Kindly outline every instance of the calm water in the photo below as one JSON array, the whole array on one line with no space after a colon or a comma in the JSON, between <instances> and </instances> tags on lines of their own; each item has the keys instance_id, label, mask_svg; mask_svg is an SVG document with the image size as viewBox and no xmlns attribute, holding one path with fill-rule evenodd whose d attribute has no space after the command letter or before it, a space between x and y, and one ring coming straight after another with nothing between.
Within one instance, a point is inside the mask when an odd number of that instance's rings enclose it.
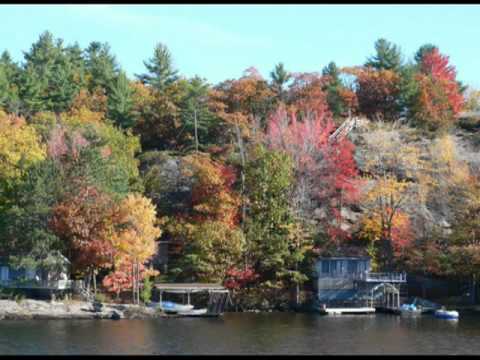
<instances>
[{"instance_id":1,"label":"calm water","mask_svg":"<svg viewBox=\"0 0 480 360\"><path fill-rule=\"evenodd\" d=\"M439 320L429 316L417 318L406 318L389 315L347 315L335 317L315 315L281 313L249 314L227 314L222 318L176 318L149 320L128 320L112 321L108 320L46 321L0 321L0 354L229 354L480 354L480 317L466 315L457 322Z\"/></svg>"}]
</instances>

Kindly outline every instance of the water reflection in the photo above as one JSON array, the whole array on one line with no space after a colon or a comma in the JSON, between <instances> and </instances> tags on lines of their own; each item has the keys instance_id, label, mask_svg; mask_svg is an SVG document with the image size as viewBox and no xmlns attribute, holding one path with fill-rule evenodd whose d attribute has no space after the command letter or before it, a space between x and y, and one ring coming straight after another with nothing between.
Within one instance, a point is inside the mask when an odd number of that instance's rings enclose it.
<instances>
[{"instance_id":1,"label":"water reflection","mask_svg":"<svg viewBox=\"0 0 480 360\"><path fill-rule=\"evenodd\" d=\"M480 354L480 324L478 316L464 316L457 322L436 319L432 316L406 317L383 315L322 316L311 314L227 314L222 318L177 318L146 320L129 320L111 321L107 320L49 321L0 321L0 354Z\"/></svg>"}]
</instances>

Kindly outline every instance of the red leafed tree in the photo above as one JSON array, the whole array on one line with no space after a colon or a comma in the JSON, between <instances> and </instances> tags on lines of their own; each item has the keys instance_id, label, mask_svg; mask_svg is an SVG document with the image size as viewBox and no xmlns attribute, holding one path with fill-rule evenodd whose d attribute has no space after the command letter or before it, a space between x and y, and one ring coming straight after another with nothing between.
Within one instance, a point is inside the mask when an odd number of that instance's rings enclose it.
<instances>
[{"instance_id":1,"label":"red leafed tree","mask_svg":"<svg viewBox=\"0 0 480 360\"><path fill-rule=\"evenodd\" d=\"M87 147L89 144L88 140L86 140L80 132L76 130L69 134L66 129L62 126L58 126L51 131L50 137L47 144L48 154L51 158L56 160L60 160L69 155L73 157L73 159L78 159L81 149Z\"/></svg>"},{"instance_id":2,"label":"red leafed tree","mask_svg":"<svg viewBox=\"0 0 480 360\"><path fill-rule=\"evenodd\" d=\"M440 53L436 47L432 51L424 55L420 67L421 71L417 74L415 78L418 84L418 90L414 99L412 110L416 120L430 128L435 129L447 126L456 120L457 116L462 109L464 102L464 98L460 91L459 85L456 80L456 71L454 66L449 63L449 57Z\"/></svg>"},{"instance_id":3,"label":"red leafed tree","mask_svg":"<svg viewBox=\"0 0 480 360\"><path fill-rule=\"evenodd\" d=\"M328 81L328 77L323 77L316 73L292 73L293 82L289 89L290 109L296 112L297 115L302 119L309 116L317 116L320 118L331 117L331 113L328 106L327 99L327 94L322 90Z\"/></svg>"},{"instance_id":4,"label":"red leafed tree","mask_svg":"<svg viewBox=\"0 0 480 360\"><path fill-rule=\"evenodd\" d=\"M65 240L69 247L70 254L70 258L75 269L82 272L87 272L89 279L93 279L94 287L96 291L95 275L98 269L111 267L113 258L115 252L110 239L113 231L112 214L113 205L110 198L106 194L102 193L92 186L88 186L79 190L78 194L74 195L70 198L56 206L53 211L53 216L50 222L50 226L57 236Z\"/></svg>"},{"instance_id":5,"label":"red leafed tree","mask_svg":"<svg viewBox=\"0 0 480 360\"><path fill-rule=\"evenodd\" d=\"M423 73L431 76L436 79L443 79L449 81L456 81L456 70L454 66L449 63L449 57L440 53L438 49L439 48L435 48L423 56L420 66Z\"/></svg>"},{"instance_id":6,"label":"red leafed tree","mask_svg":"<svg viewBox=\"0 0 480 360\"><path fill-rule=\"evenodd\" d=\"M357 88L356 93L358 100L359 111L370 119L377 120L386 120L391 121L397 119L399 114L400 77L393 70L378 70L370 68L358 70L356 82Z\"/></svg>"},{"instance_id":7,"label":"red leafed tree","mask_svg":"<svg viewBox=\"0 0 480 360\"><path fill-rule=\"evenodd\" d=\"M259 276L250 266L245 269L239 269L234 267L226 271L226 277L224 281L224 286L229 289L233 290L237 290L245 287L249 284L254 282Z\"/></svg>"},{"instance_id":8,"label":"red leafed tree","mask_svg":"<svg viewBox=\"0 0 480 360\"><path fill-rule=\"evenodd\" d=\"M296 169L296 186L293 200L295 208L299 209L303 217L308 217L310 212L317 204L326 211L324 218L327 231L334 240L345 233L340 230L342 205L353 202L358 197L354 179L357 174L355 163L353 156L354 146L347 138L341 138L332 142L329 137L335 128L329 111L322 112L323 107L318 106L316 112L311 112L301 121L297 121L297 116L294 111L289 115L284 107L279 107L269 120L267 134L267 140L270 146L276 149L282 149L293 157Z\"/></svg>"},{"instance_id":9,"label":"red leafed tree","mask_svg":"<svg viewBox=\"0 0 480 360\"><path fill-rule=\"evenodd\" d=\"M116 262L115 267L115 271L111 272L103 278L102 284L106 289L107 291L116 295L118 300L121 293L132 289L134 283L135 283L132 275L131 264L127 261L123 261L122 260ZM158 272L150 269L140 262L138 270L139 274L138 275L141 280L149 276L158 274Z\"/></svg>"}]
</instances>

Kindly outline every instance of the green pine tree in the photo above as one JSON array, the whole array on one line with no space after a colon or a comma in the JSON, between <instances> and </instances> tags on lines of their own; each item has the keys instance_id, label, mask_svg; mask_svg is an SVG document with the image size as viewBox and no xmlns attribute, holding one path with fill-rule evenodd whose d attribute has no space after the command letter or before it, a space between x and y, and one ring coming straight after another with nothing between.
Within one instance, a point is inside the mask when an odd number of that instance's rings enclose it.
<instances>
[{"instance_id":1,"label":"green pine tree","mask_svg":"<svg viewBox=\"0 0 480 360\"><path fill-rule=\"evenodd\" d=\"M154 54L152 58L144 62L145 67L147 68L148 72L143 74L137 75L138 79L144 83L147 84L160 91L164 90L166 86L174 82L178 79L177 72L174 68L171 54L167 47L161 43L158 43L154 50Z\"/></svg>"},{"instance_id":2,"label":"green pine tree","mask_svg":"<svg viewBox=\"0 0 480 360\"><path fill-rule=\"evenodd\" d=\"M400 49L395 45L385 39L381 38L375 42L375 46L376 54L372 57L369 58L365 64L365 66L370 66L377 69L381 69L398 71L402 65L402 57Z\"/></svg>"},{"instance_id":3,"label":"green pine tree","mask_svg":"<svg viewBox=\"0 0 480 360\"><path fill-rule=\"evenodd\" d=\"M124 71L121 71L112 86L110 95L108 98L108 118L114 121L119 126L123 128L129 128L133 126L134 118L132 111L133 105L133 90L130 86L129 81Z\"/></svg>"}]
</instances>

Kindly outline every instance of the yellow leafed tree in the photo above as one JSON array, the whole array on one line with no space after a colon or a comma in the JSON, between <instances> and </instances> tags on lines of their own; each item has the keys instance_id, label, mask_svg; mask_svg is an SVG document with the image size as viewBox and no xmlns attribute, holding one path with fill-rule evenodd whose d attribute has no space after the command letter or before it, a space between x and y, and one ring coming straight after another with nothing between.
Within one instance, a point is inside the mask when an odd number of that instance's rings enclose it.
<instances>
[{"instance_id":1,"label":"yellow leafed tree","mask_svg":"<svg viewBox=\"0 0 480 360\"><path fill-rule=\"evenodd\" d=\"M41 143L38 134L32 126L26 124L25 120L19 117L13 116L0 112L0 176L8 187L10 185L22 176L29 167L39 161L45 159L46 155L46 149L45 145Z\"/></svg>"},{"instance_id":2,"label":"yellow leafed tree","mask_svg":"<svg viewBox=\"0 0 480 360\"><path fill-rule=\"evenodd\" d=\"M156 225L156 212L155 207L150 200L138 194L129 194L120 204L117 210L117 230L114 235L112 240L117 253L116 263L123 263L127 262L130 264L132 273L132 293L135 302L139 303L140 273L140 267L156 253L156 241L161 234L161 230Z\"/></svg>"}]
</instances>

